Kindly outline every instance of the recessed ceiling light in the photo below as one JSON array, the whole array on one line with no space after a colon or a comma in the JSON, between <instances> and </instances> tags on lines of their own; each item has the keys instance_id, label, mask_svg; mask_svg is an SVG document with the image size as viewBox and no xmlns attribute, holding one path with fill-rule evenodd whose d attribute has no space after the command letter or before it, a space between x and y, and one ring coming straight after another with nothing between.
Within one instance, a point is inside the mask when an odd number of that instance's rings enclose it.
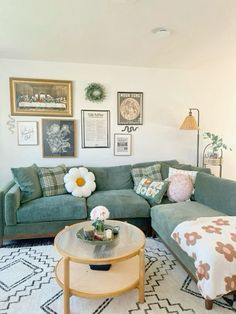
<instances>
[{"instance_id":1,"label":"recessed ceiling light","mask_svg":"<svg viewBox=\"0 0 236 314\"><path fill-rule=\"evenodd\" d=\"M151 30L151 32L157 36L159 38L164 38L170 36L171 32L166 28L161 27L157 27Z\"/></svg>"}]
</instances>

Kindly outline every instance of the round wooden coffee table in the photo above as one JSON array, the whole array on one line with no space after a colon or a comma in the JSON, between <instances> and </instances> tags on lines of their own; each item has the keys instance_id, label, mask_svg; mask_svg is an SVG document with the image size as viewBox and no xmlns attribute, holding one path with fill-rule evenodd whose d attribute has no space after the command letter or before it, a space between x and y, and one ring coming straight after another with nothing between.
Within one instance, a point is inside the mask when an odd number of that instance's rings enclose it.
<instances>
[{"instance_id":1,"label":"round wooden coffee table","mask_svg":"<svg viewBox=\"0 0 236 314\"><path fill-rule=\"evenodd\" d=\"M120 227L119 235L115 240L108 244L102 245L93 245L77 238L76 235L77 231L86 226L91 225L91 221L86 221L67 227L60 232L55 238L54 244L57 250L63 257L58 263L55 269L56 278L58 283L64 290L64 313L69 314L69 299L71 295L88 298L97 298L112 297L120 295L135 288L139 288L139 302L144 303L144 251L145 237L143 231L132 225L121 221L107 220L107 224ZM95 270L91 270L89 265L100 265L111 264L111 268L107 271Z\"/></svg>"}]
</instances>

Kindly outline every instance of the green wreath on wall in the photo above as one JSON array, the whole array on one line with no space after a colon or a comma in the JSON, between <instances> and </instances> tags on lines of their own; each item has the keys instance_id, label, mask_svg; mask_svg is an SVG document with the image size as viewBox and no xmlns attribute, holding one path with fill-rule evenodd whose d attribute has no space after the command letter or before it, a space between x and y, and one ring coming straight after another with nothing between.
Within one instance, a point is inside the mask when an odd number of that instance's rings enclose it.
<instances>
[{"instance_id":1,"label":"green wreath on wall","mask_svg":"<svg viewBox=\"0 0 236 314\"><path fill-rule=\"evenodd\" d=\"M87 100L94 102L99 102L103 101L106 97L106 93L105 89L103 85L98 83L90 83L85 89L85 95Z\"/></svg>"}]
</instances>

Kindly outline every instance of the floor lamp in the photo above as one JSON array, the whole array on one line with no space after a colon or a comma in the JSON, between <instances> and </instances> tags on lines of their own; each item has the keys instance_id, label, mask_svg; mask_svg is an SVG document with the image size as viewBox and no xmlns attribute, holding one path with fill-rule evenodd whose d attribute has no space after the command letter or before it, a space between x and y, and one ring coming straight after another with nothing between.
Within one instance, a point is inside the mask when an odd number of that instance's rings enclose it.
<instances>
[{"instance_id":1,"label":"floor lamp","mask_svg":"<svg viewBox=\"0 0 236 314\"><path fill-rule=\"evenodd\" d=\"M200 116L199 109L195 108L189 108L189 114L184 120L181 126L180 125L180 129L187 130L197 130L197 166L199 166L199 126ZM192 111L197 111L197 123L196 121L193 115L192 116Z\"/></svg>"}]
</instances>

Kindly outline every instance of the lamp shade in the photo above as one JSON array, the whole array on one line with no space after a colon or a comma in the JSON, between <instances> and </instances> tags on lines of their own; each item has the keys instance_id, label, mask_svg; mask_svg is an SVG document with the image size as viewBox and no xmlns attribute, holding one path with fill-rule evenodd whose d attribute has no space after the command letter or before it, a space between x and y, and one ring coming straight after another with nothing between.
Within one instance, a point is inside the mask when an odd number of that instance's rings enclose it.
<instances>
[{"instance_id":1,"label":"lamp shade","mask_svg":"<svg viewBox=\"0 0 236 314\"><path fill-rule=\"evenodd\" d=\"M190 113L184 120L181 126L180 125L180 129L189 130L198 130L199 128L197 123L194 117Z\"/></svg>"}]
</instances>

